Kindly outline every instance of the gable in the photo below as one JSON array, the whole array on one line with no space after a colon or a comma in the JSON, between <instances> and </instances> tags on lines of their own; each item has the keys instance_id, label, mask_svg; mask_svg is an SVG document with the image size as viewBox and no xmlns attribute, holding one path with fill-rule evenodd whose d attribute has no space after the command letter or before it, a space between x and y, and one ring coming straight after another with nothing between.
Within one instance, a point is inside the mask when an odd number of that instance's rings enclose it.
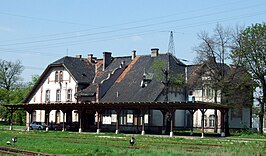
<instances>
[{"instance_id":1,"label":"gable","mask_svg":"<svg viewBox=\"0 0 266 156\"><path fill-rule=\"evenodd\" d=\"M67 90L71 89L74 93L75 92L77 83L70 73L63 67L52 67L48 69L42 74L42 75L31 91L25 99L24 102L31 103L44 103L46 102L45 98L45 92L49 90L51 98L50 102L51 101L52 102L56 101L55 98L56 94L56 90ZM57 72L58 76L56 76L55 72L56 74ZM62 76L62 78L60 81L60 77ZM61 76L58 74L61 73Z\"/></svg>"}]
</instances>

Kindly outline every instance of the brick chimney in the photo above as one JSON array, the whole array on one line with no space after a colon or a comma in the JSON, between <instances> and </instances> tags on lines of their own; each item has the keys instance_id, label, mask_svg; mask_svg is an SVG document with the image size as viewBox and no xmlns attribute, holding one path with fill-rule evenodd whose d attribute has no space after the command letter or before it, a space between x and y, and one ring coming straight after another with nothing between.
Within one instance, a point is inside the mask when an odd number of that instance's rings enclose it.
<instances>
[{"instance_id":1,"label":"brick chimney","mask_svg":"<svg viewBox=\"0 0 266 156\"><path fill-rule=\"evenodd\" d=\"M112 53L110 52L103 52L103 72L111 62L112 60L112 55L111 57Z\"/></svg>"},{"instance_id":2,"label":"brick chimney","mask_svg":"<svg viewBox=\"0 0 266 156\"><path fill-rule=\"evenodd\" d=\"M151 57L157 57L159 54L159 49L157 48L152 48L151 51Z\"/></svg>"},{"instance_id":3,"label":"brick chimney","mask_svg":"<svg viewBox=\"0 0 266 156\"><path fill-rule=\"evenodd\" d=\"M132 56L131 58L133 61L136 56L136 50L132 50Z\"/></svg>"}]
</instances>

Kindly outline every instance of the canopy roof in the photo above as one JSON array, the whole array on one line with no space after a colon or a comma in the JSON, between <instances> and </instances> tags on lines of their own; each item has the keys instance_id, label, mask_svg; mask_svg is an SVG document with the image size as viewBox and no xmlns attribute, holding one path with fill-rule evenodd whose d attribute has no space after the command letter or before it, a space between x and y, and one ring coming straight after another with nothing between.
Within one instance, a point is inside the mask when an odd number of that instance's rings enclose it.
<instances>
[{"instance_id":1,"label":"canopy roof","mask_svg":"<svg viewBox=\"0 0 266 156\"><path fill-rule=\"evenodd\" d=\"M54 103L22 104L10 104L2 105L10 109L23 109L30 112L34 110L63 110L61 111L70 110L93 110L97 111L104 110L111 110L122 109L133 110L137 109L148 110L148 109L153 110L177 110L175 109L183 110L187 110L208 109L212 109L225 110L229 109L229 107L224 105L198 101L193 102L189 101L190 102L107 102L93 103L89 102L79 103Z\"/></svg>"}]
</instances>

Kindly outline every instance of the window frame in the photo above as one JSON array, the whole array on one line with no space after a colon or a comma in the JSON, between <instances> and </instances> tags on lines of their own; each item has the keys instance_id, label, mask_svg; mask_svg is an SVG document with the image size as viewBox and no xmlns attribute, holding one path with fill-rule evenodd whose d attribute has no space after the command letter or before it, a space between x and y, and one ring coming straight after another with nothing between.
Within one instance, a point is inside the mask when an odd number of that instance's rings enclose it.
<instances>
[{"instance_id":1,"label":"window frame","mask_svg":"<svg viewBox=\"0 0 266 156\"><path fill-rule=\"evenodd\" d=\"M213 114L211 115L209 115L209 127L214 127L215 125L215 115Z\"/></svg>"},{"instance_id":2,"label":"window frame","mask_svg":"<svg viewBox=\"0 0 266 156\"><path fill-rule=\"evenodd\" d=\"M50 98L51 92L50 90L46 90L45 97L45 102L50 102Z\"/></svg>"},{"instance_id":3,"label":"window frame","mask_svg":"<svg viewBox=\"0 0 266 156\"><path fill-rule=\"evenodd\" d=\"M68 102L72 102L72 89L68 89L67 92L67 100Z\"/></svg>"},{"instance_id":4,"label":"window frame","mask_svg":"<svg viewBox=\"0 0 266 156\"><path fill-rule=\"evenodd\" d=\"M61 91L62 90L58 89L56 91L56 102L61 102Z\"/></svg>"},{"instance_id":5,"label":"window frame","mask_svg":"<svg viewBox=\"0 0 266 156\"><path fill-rule=\"evenodd\" d=\"M59 75L57 70L55 73L55 82L58 82L59 78Z\"/></svg>"},{"instance_id":6,"label":"window frame","mask_svg":"<svg viewBox=\"0 0 266 156\"><path fill-rule=\"evenodd\" d=\"M57 81L62 82L63 82L63 71L59 71L59 80Z\"/></svg>"}]
</instances>

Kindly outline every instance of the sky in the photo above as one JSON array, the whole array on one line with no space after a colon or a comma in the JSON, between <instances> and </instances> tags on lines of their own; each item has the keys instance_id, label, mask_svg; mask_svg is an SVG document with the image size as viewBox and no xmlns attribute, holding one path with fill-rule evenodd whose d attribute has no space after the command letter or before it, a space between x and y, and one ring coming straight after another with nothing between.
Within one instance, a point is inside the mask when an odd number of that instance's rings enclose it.
<instances>
[{"instance_id":1,"label":"sky","mask_svg":"<svg viewBox=\"0 0 266 156\"><path fill-rule=\"evenodd\" d=\"M22 75L23 82L30 82L33 75L40 75L49 64L65 56L72 56L81 55L86 58L89 53L101 59L103 52L112 52L112 56L130 56L132 50L136 50L138 55L150 55L150 48L159 48L162 53L167 52L169 43L170 31L174 32L175 57L188 60L187 64L192 64L196 54L193 50L195 46L199 45L200 41L197 37L197 34L204 31L211 34L218 23L225 27L246 26L251 26L252 24L265 22L266 18L266 0L223 0L219 1L211 0L166 0L168 1L157 0L70 0L0 0L0 59L13 62L20 60L24 68Z\"/></svg>"}]
</instances>

